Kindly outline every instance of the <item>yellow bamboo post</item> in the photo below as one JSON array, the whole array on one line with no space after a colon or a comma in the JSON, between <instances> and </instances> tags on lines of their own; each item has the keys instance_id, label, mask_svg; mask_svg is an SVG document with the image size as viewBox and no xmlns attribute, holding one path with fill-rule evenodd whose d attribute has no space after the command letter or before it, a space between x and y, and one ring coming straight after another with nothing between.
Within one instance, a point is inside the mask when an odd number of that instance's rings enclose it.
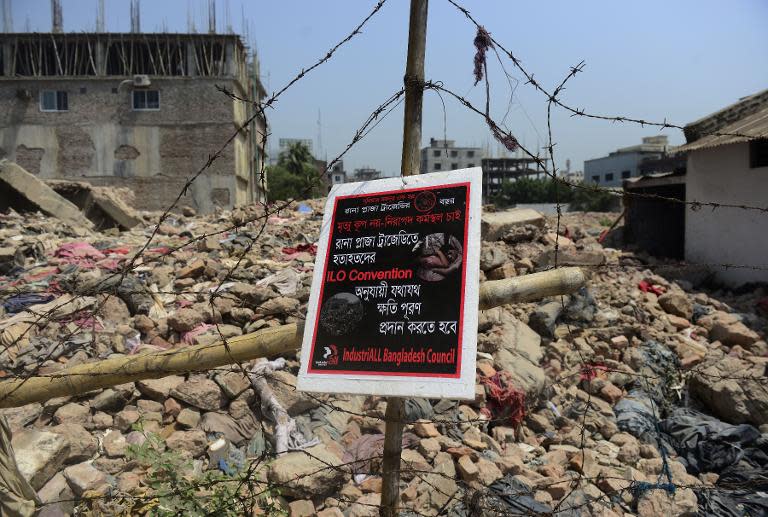
<instances>
[{"instance_id":1,"label":"yellow bamboo post","mask_svg":"<svg viewBox=\"0 0 768 517\"><path fill-rule=\"evenodd\" d=\"M428 11L428 0L411 0L410 8L409 33L406 68L404 77L405 95L403 144L402 148L401 171L402 176L419 174L423 94L424 84L424 68ZM380 512L381 517L394 517L398 515L399 498L400 464L404 423L404 400L399 397L388 397L385 415L385 432L382 467L382 494Z\"/></svg>"},{"instance_id":2,"label":"yellow bamboo post","mask_svg":"<svg viewBox=\"0 0 768 517\"><path fill-rule=\"evenodd\" d=\"M0 408L16 407L64 396L78 396L93 390L105 388L124 383L210 369L263 357L272 357L295 351L301 345L303 330L301 325L290 324L255 332L216 343L115 358L79 365L46 375L0 381ZM572 293L585 284L585 276L579 268L569 267L508 279L481 283L479 296L481 309L487 309L506 304L532 301L548 296Z\"/></svg>"}]
</instances>

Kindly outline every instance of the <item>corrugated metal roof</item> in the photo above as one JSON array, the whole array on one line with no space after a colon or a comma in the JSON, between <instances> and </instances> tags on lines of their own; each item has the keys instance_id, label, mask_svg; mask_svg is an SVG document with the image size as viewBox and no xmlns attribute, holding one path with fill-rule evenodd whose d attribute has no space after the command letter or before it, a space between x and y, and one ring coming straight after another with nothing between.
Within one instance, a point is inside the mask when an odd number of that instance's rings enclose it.
<instances>
[{"instance_id":1,"label":"corrugated metal roof","mask_svg":"<svg viewBox=\"0 0 768 517\"><path fill-rule=\"evenodd\" d=\"M672 172L666 172L662 173L655 173L627 179L623 180L623 186L625 190L630 190L651 187L670 185L684 184L686 181L685 175L680 173Z\"/></svg>"},{"instance_id":2,"label":"corrugated metal roof","mask_svg":"<svg viewBox=\"0 0 768 517\"><path fill-rule=\"evenodd\" d=\"M755 138L768 138L768 104L766 106L752 114L729 124L717 130L715 135L708 135L680 147L676 150L687 152L729 144L747 141Z\"/></svg>"},{"instance_id":3,"label":"corrugated metal roof","mask_svg":"<svg viewBox=\"0 0 768 517\"><path fill-rule=\"evenodd\" d=\"M648 178L653 179L671 176L675 173L673 172L664 172L660 173L653 173L641 176L630 178L624 180L625 183L634 183L638 182L643 181Z\"/></svg>"}]
</instances>

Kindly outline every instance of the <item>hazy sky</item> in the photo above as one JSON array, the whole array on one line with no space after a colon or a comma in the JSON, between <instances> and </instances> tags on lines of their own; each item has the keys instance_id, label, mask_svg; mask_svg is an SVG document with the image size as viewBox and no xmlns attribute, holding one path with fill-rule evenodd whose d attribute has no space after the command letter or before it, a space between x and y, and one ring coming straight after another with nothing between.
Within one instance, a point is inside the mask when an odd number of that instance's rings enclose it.
<instances>
[{"instance_id":1,"label":"hazy sky","mask_svg":"<svg viewBox=\"0 0 768 517\"><path fill-rule=\"evenodd\" d=\"M571 66L585 60L585 71L569 82L562 101L588 111L685 124L768 86L768 2L764 0L659 0L627 1L603 0L560 1L464 0L462 4L550 90L560 82ZM389 0L359 36L340 49L335 57L284 94L269 115L273 141L285 137L322 139L321 157L335 158L374 108L401 87L406 54L408 1ZM242 32L244 12L261 61L262 78L269 92L283 86L300 68L308 66L345 35L374 7L375 0L217 0L219 30L223 32L227 3L234 31ZM446 0L430 0L427 42L426 76L482 105L484 86L473 87L474 27ZM659 134L658 129L572 117L558 108L552 117L557 166L563 168L568 157L574 170L581 170L585 159L601 156L616 148L639 143L641 137ZM511 76L514 94L494 55L490 56L493 118L502 118L511 104L506 126L530 149L546 145L546 98L521 81L522 76L507 59L502 62ZM425 95L423 139L442 138L444 133L461 144L497 147L482 120L446 97L445 128L442 104L434 92ZM346 170L370 165L389 174L399 173L402 126L402 105L345 157ZM142 0L141 31L186 31L189 11L199 29L206 26L207 0ZM50 31L51 18L50 0L11 0L15 30ZM94 30L98 0L62 0L65 31ZM107 31L128 31L129 27L129 0L106 0ZM684 142L681 131L666 129L672 144Z\"/></svg>"}]
</instances>

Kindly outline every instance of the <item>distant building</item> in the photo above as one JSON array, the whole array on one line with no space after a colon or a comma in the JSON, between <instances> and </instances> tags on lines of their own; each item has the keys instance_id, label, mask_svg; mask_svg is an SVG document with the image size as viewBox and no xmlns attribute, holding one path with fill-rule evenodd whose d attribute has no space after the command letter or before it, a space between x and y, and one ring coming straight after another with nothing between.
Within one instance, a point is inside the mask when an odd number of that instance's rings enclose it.
<instances>
[{"instance_id":1,"label":"distant building","mask_svg":"<svg viewBox=\"0 0 768 517\"><path fill-rule=\"evenodd\" d=\"M369 181L379 179L382 175L381 171L368 167L361 168L355 169L354 174L354 181Z\"/></svg>"},{"instance_id":2,"label":"distant building","mask_svg":"<svg viewBox=\"0 0 768 517\"><path fill-rule=\"evenodd\" d=\"M544 169L532 158L485 158L481 159L482 173L483 199L483 203L490 203L501 191L503 182L514 181L522 177L526 177L530 176L539 177L545 173ZM540 161L546 162L546 158Z\"/></svg>"},{"instance_id":3,"label":"distant building","mask_svg":"<svg viewBox=\"0 0 768 517\"><path fill-rule=\"evenodd\" d=\"M679 149L687 153L686 198L688 202L711 202L730 205L744 205L764 208L768 199L768 89L740 100L719 111L686 126L684 130L687 142ZM728 207L705 208L698 210L685 209L685 257L687 261L708 264L731 264L742 267L712 266L718 279L730 285L739 285L749 282L768 282L768 214L754 210Z\"/></svg>"},{"instance_id":4,"label":"distant building","mask_svg":"<svg viewBox=\"0 0 768 517\"><path fill-rule=\"evenodd\" d=\"M278 155L283 152L287 151L291 146L298 143L302 144L307 147L311 154L313 151L313 142L311 139L289 138L280 138L278 141Z\"/></svg>"},{"instance_id":5,"label":"distant building","mask_svg":"<svg viewBox=\"0 0 768 517\"><path fill-rule=\"evenodd\" d=\"M328 191L330 191L331 187L335 185L340 184L346 183L346 173L344 169L344 165L342 160L338 160L331 168L327 173L327 177Z\"/></svg>"},{"instance_id":6,"label":"distant building","mask_svg":"<svg viewBox=\"0 0 768 517\"><path fill-rule=\"evenodd\" d=\"M564 172L559 176L568 182L573 184L578 183L582 183L584 180L584 171L574 171L572 172Z\"/></svg>"},{"instance_id":7,"label":"distant building","mask_svg":"<svg viewBox=\"0 0 768 517\"><path fill-rule=\"evenodd\" d=\"M313 159L316 171L317 176L319 180L320 193L326 193L330 191L330 183L328 178L326 174L327 164L326 160Z\"/></svg>"},{"instance_id":8,"label":"distant building","mask_svg":"<svg viewBox=\"0 0 768 517\"><path fill-rule=\"evenodd\" d=\"M457 147L454 140L438 140L431 137L429 147L421 148L421 173L426 173L460 169L480 166L484 153L483 149L478 147Z\"/></svg>"},{"instance_id":9,"label":"distant building","mask_svg":"<svg viewBox=\"0 0 768 517\"><path fill-rule=\"evenodd\" d=\"M639 165L639 176L645 176L669 173L681 174L685 174L687 162L687 157L684 151L675 150L674 152L665 155L659 158L648 158L642 161Z\"/></svg>"},{"instance_id":10,"label":"distant building","mask_svg":"<svg viewBox=\"0 0 768 517\"><path fill-rule=\"evenodd\" d=\"M612 187L621 186L623 180L636 177L641 175L641 163L646 160L656 160L662 158L676 148L668 145L668 138L664 135L649 137L644 137L641 144L619 149L604 157L584 161L584 181L588 183Z\"/></svg>"},{"instance_id":11,"label":"distant building","mask_svg":"<svg viewBox=\"0 0 768 517\"><path fill-rule=\"evenodd\" d=\"M258 66L250 57L239 36L232 34L64 33L56 31L49 33L7 33L0 35L0 154L43 179L62 179L86 181L98 186L128 187L134 191L137 209L166 209L182 191L181 205L188 204L203 212L245 204L265 198L259 175L261 168L261 139L264 132L264 119L254 112L253 102L242 102L217 91L220 86L238 97L258 101L265 94L258 78ZM252 116L254 120L240 129L224 152L187 188L187 180L201 170L215 150Z\"/></svg>"}]
</instances>

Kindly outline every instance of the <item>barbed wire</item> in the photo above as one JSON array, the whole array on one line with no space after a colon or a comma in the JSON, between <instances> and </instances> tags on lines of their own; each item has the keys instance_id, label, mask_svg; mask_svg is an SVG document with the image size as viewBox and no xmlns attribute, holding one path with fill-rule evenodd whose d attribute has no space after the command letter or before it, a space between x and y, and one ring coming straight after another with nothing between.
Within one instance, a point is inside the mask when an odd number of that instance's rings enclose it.
<instances>
[{"instance_id":1,"label":"barbed wire","mask_svg":"<svg viewBox=\"0 0 768 517\"><path fill-rule=\"evenodd\" d=\"M522 64L521 60L497 40L471 15L470 11L455 0L446 0L466 17L478 30L486 33L493 44L510 58L513 64L524 76L528 84L548 98L546 102L554 104L576 116L613 122L637 124L643 126L656 126L662 130L666 128L684 130L686 126L669 122L665 119L661 122L642 119L629 116L603 115L588 112L584 109L574 108L562 102L557 96L563 88L556 88L551 93L536 80L533 73L529 72ZM700 132L700 135L719 136L729 136L751 140L761 138L749 134L712 131ZM583 71L584 60L578 66L571 69L578 68L577 72Z\"/></svg>"},{"instance_id":2,"label":"barbed wire","mask_svg":"<svg viewBox=\"0 0 768 517\"><path fill-rule=\"evenodd\" d=\"M714 209L725 208L748 210L768 214L768 206L763 207L745 204L723 203L713 201L687 200L654 194L624 191L618 191L610 188L574 182L557 175L555 170L549 168L545 160L520 144L513 135L496 124L494 120L464 97L447 88L440 82L427 81L424 85L424 89L440 91L447 94L474 113L484 118L492 133L500 143L513 149L518 148L531 159L541 168L543 173L556 182L571 188L591 192L604 192L616 197L633 198L661 201L689 206L693 210L698 210L705 207Z\"/></svg>"},{"instance_id":3,"label":"barbed wire","mask_svg":"<svg viewBox=\"0 0 768 517\"><path fill-rule=\"evenodd\" d=\"M281 95L317 67L330 60L338 49L360 33L362 28L382 7L386 0L380 0L356 28L311 66L301 71L263 102L237 95L223 87L216 87L233 101L251 103L255 111L207 160L186 182L176 198L161 215L144 244L116 270L90 289L62 291L73 296L68 301L43 312L27 309L35 318L23 334L5 348L6 353L33 329L58 321L57 310L85 297L100 294L119 296L118 289L130 273L135 273L138 267L157 264L196 243L215 236L247 229L248 243L230 251L235 263L223 269L224 274L203 289L140 290L122 289L120 294L191 295L209 302L216 332L230 353L231 340L226 338L215 302L217 298L237 300L236 296L227 293L224 285L237 279L237 274L268 227L268 218L292 206L293 200L276 203L262 203L257 213L245 215L223 228L193 236L159 253L151 253L151 244L160 233L160 228L198 177L211 167L241 131L258 119L263 120L264 130L258 133L263 157L269 135L266 111L274 106ZM480 61L486 92L486 110L477 109L463 97L444 87L442 83L429 81L422 85L425 89L449 95L470 111L484 118L492 134L504 145L519 147L540 166L549 177L571 188L610 192L614 195L685 204L692 209L725 208L768 212L768 207L684 200L642 193L616 193L612 190L572 183L557 175L551 117L553 105L564 109L573 115L610 121L679 129L685 127L666 122L652 122L630 117L597 115L565 105L560 98L567 82L584 69L584 61L574 66L558 86L549 92L521 65L520 60L496 40L457 2L449 0L488 40L482 46L501 50L523 74L530 85L546 97L549 167L546 161L522 147L512 133L490 117L490 85L484 56ZM533 490L514 490L504 495L521 498L566 482L570 485L569 491L546 515L567 514L597 504L627 506L620 498L626 494L636 503L648 490L740 491L765 487L761 480L717 486L691 485L673 482L671 475L665 485L613 476L589 476L578 470L574 478L563 477L533 484ZM579 453L584 464L588 442L594 435L587 417L598 411L591 388L582 381L596 372L621 374L645 384L656 382L666 394L674 390L667 376L625 370L602 363L597 353L582 353L581 347L575 347L576 365L565 372L550 377L537 395L526 400L526 410L529 414L549 401L547 394L553 388L583 385L586 398L580 418L569 419L579 430ZM332 464L307 450L297 450L322 466L285 483L262 479L258 469L268 468L268 455L249 459L242 472L231 477L196 484L201 502L212 498L206 491L219 484L231 484L238 495L223 510L241 508L244 513L262 497L275 491L296 488L301 481L328 471L343 472L346 480L353 470L383 459L383 454L343 463ZM437 510L442 513L455 503L461 502L484 515L536 515L501 508L482 499L499 495L488 487L479 488L442 472L420 468L406 462L399 472L404 477L411 477L448 500ZM322 177L354 146L400 105L404 92L402 88L379 105L356 131L347 147L318 174ZM41 373L41 369L54 355L56 350L77 334L91 332L93 343L96 339L95 325L78 321L34 367L5 379L61 378L73 375L65 370ZM509 424L508 416L496 416L459 419L454 405L420 421L460 431L463 426L493 426ZM177 488L164 492L152 492L144 495L113 493L49 501L45 506L59 503L90 504L100 501L148 502L163 497L182 496ZM684 386L694 376L753 384L764 391L768 378L748 372L741 375L711 373L708 360L678 374ZM686 266L768 270L768 265L724 264L697 264L683 261L670 264L584 264L584 268L628 270ZM304 393L319 408L357 418L386 423L386 416L376 408L356 411L340 406L333 398ZM626 488L604 490L598 498L586 497L584 503L571 503L571 495L584 486L603 481L626 482ZM292 384L269 374L250 372L233 357L230 367L206 369L206 373L236 371L247 379L265 377L273 384L289 390L296 389ZM376 509L380 506L337 493L332 496L341 504ZM563 267L560 241L555 239L553 269ZM457 491L446 491L434 481L437 477L456 483ZM398 510L415 515L430 515L404 502ZM561 234L562 214L559 198L556 203L556 236ZM567 340L574 344L578 330L566 320ZM94 316L103 311L106 297L87 310ZM0 290L0 295L26 292L21 285ZM301 307L280 316L302 319ZM265 160L261 161L260 181L266 185ZM717 135L753 138L746 135L712 132ZM302 197L311 193L313 184L301 191ZM378 475L378 469L369 468L363 474ZM562 309L566 308L565 297L559 296ZM199 350L221 345L212 342ZM654 405L654 417L657 427L659 419ZM669 468L662 449L663 464ZM86 375L110 375L106 372Z\"/></svg>"},{"instance_id":4,"label":"barbed wire","mask_svg":"<svg viewBox=\"0 0 768 517\"><path fill-rule=\"evenodd\" d=\"M117 295L118 288L125 280L128 273L138 267L138 262L143 256L158 233L161 226L198 177L211 167L214 162L219 159L242 130L250 126L257 118L262 117L266 126L266 109L272 107L283 93L302 79L311 71L330 60L338 49L359 34L362 28L383 6L386 0L379 0L370 13L344 38L330 49L325 55L307 69L303 69L281 89L276 92L263 103L256 106L256 111L241 124L233 132L192 176L186 182L176 197L158 219L146 241L132 257L116 272L100 281L94 289L99 290L115 278L119 278L113 289L113 294ZM8 353L9 349L25 338L32 328L59 310L73 301L69 300L63 304L52 308L44 315L41 315L17 337L10 344L4 345L4 352ZM39 362L38 367L28 373L28 377L33 377L56 350L56 346L44 360ZM263 224L257 235L262 233L269 214L265 203L265 214L255 219L263 219ZM353 139L353 143L343 152L341 156L364 136L359 131ZM262 156L266 156L265 152L267 136L265 131L262 135ZM274 214L291 205L291 199L274 210ZM99 312L106 300L105 298L93 313ZM14 392L0 396L1 402ZM377 119L381 112L372 115L373 120ZM68 340L79 328L72 331L67 337ZM171 255L174 250L169 250L164 256ZM262 159L262 178L265 163ZM20 389L22 383L13 390ZM235 224L234 230L241 225ZM181 246L189 245L189 241Z\"/></svg>"}]
</instances>

